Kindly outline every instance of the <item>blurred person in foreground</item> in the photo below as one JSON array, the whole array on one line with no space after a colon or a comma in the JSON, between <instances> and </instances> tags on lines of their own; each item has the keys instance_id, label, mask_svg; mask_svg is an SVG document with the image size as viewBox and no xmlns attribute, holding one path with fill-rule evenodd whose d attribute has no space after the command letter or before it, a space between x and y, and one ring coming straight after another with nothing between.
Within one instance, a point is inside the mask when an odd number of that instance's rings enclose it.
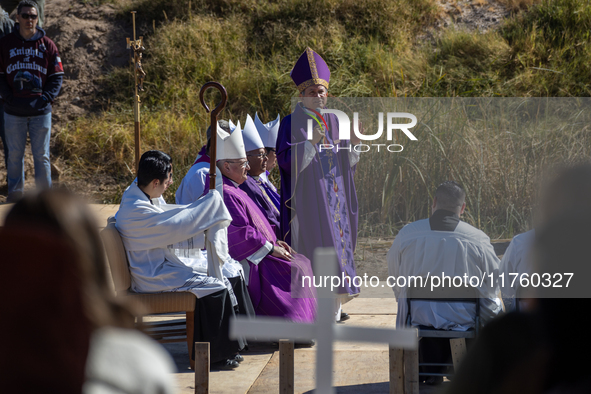
<instances>
[{"instance_id":1,"label":"blurred person in foreground","mask_svg":"<svg viewBox=\"0 0 591 394\"><path fill-rule=\"evenodd\" d=\"M142 154L138 167L137 178L124 193L116 218L116 227L120 234L126 250L130 269L132 290L143 293L188 291L197 297L194 314L195 320L194 342L210 342L210 361L218 368L236 368L243 359L237 352L247 345L242 339L237 341L229 339L229 320L236 312L254 315L242 274L242 266L229 257L226 229L232 219L218 191L213 190L190 205L166 204L161 197L172 182L173 167L171 157L161 151L153 150ZM191 349L191 359L194 360L194 349Z\"/></svg>"},{"instance_id":2,"label":"blurred person in foreground","mask_svg":"<svg viewBox=\"0 0 591 394\"><path fill-rule=\"evenodd\" d=\"M0 228L0 242L7 264L2 268L6 283L1 287L3 323L0 327L0 334L4 339L0 344L2 380L2 392L34 393L42 392L77 393L119 393L124 392L173 393L173 373L176 369L169 355L159 344L133 328L133 314L115 298L109 284L103 248L94 218L86 205L70 193L59 190L48 191L26 196L13 206L6 218L5 227Z\"/></svg>"},{"instance_id":3,"label":"blurred person in foreground","mask_svg":"<svg viewBox=\"0 0 591 394\"><path fill-rule=\"evenodd\" d=\"M436 189L432 207L432 217L411 223L402 228L396 237L387 255L390 276L408 278L415 276L425 278L444 275L451 277L475 276L486 279L478 289L480 300L480 324L488 322L502 310L500 299L496 298L498 287L495 282L491 282L488 274L498 274L498 259L487 235L480 230L459 219L466 207L465 199L466 193L462 186L454 181L446 181ZM412 317L411 325L446 330L465 331L475 329L476 305L470 303L419 301L412 302L410 312L407 306L408 287L394 286L394 290L398 304L396 327L405 327L408 314ZM422 338L419 344L419 353L424 362L435 363L445 363L451 360L451 351L448 339L434 338ZM429 376L427 383L442 383L441 377ZM424 371L441 373L441 366Z\"/></svg>"},{"instance_id":4,"label":"blurred person in foreground","mask_svg":"<svg viewBox=\"0 0 591 394\"><path fill-rule=\"evenodd\" d=\"M541 280L539 286L524 289L522 297L534 297L532 311L509 313L493 321L484 329L462 364L448 391L454 393L588 393L591 386L591 378L586 363L582 362L581 357L591 353L591 346L583 326L579 323L589 307L589 281L591 268L588 245L591 234L591 164L587 163L560 169L544 189L541 199L540 223L536 228L532 259L535 271ZM572 273L568 287L566 273Z\"/></svg>"}]
</instances>

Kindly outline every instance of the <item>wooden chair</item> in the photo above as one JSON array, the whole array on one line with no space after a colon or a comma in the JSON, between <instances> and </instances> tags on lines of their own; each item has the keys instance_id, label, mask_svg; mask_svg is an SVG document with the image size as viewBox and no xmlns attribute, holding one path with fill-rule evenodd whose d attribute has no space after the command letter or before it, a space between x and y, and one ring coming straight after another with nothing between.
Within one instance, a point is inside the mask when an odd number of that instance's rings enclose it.
<instances>
[{"instance_id":1,"label":"wooden chair","mask_svg":"<svg viewBox=\"0 0 591 394\"><path fill-rule=\"evenodd\" d=\"M411 287L408 292L407 303L408 310L407 319L407 326L411 327L411 303L414 301L424 301L454 303L474 303L476 308L475 319L474 317L475 329L466 331L457 331L447 330L418 328L418 338L448 338L450 342L453 364L443 363L418 363L418 351L408 357L405 356L405 364L408 362L415 364L405 366L407 370L413 371L417 378L412 381L418 381L418 376L438 376L447 377L453 375L448 373L435 373L419 372L419 366L441 366L454 367L455 372L466 353L466 338L475 338L478 334L480 322L480 298L477 289L471 287L465 288L437 288L433 290L416 287Z\"/></svg>"},{"instance_id":2,"label":"wooden chair","mask_svg":"<svg viewBox=\"0 0 591 394\"><path fill-rule=\"evenodd\" d=\"M131 291L131 279L127 255L120 235L112 220L101 233L113 281L116 296L122 298L135 309L146 315L153 314L181 312L185 312L186 323L156 323L145 326L145 331L152 337L162 343L178 342L186 340L190 356L194 347L193 339L194 327L194 313L196 297L193 293L185 292L141 293ZM191 369L194 369L194 361L190 360ZM185 329L177 327L185 324ZM142 322L141 314L137 321Z\"/></svg>"}]
</instances>

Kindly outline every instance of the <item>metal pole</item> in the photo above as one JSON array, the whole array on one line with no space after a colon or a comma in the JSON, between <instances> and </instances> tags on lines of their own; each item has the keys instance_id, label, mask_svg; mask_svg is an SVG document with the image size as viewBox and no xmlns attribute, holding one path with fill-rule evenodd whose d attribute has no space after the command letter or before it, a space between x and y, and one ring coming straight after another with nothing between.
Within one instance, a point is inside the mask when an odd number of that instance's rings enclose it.
<instances>
[{"instance_id":1,"label":"metal pole","mask_svg":"<svg viewBox=\"0 0 591 394\"><path fill-rule=\"evenodd\" d=\"M136 26L135 19L136 11L131 11L132 15L133 31L133 41L127 40L127 48L133 49L134 53L134 102L133 106L134 118L134 134L135 156L135 169L137 174L140 157L140 150L141 152L140 143L141 132L140 121L140 107L141 101L138 92L138 67L141 67L139 51L143 50L143 37L140 37L138 41L136 38ZM142 70L143 75L145 75Z\"/></svg>"}]
</instances>

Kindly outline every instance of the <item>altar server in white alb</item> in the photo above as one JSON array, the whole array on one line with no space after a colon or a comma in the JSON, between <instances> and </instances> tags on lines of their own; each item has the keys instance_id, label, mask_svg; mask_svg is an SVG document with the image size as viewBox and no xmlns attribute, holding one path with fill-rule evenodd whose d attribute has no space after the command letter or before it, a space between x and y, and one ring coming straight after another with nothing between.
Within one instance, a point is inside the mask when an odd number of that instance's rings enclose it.
<instances>
[{"instance_id":1,"label":"altar server in white alb","mask_svg":"<svg viewBox=\"0 0 591 394\"><path fill-rule=\"evenodd\" d=\"M205 189L206 180L210 170L210 164L211 160L209 155L209 151L211 142L211 127L208 127L206 133L207 141L206 145L201 148L194 162L181 182L176 192L175 199L177 204L190 204L198 200L202 195ZM225 120L218 120L218 127L229 133L231 130L230 124ZM216 189L222 194L222 187L221 174L216 167Z\"/></svg>"},{"instance_id":2,"label":"altar server in white alb","mask_svg":"<svg viewBox=\"0 0 591 394\"><path fill-rule=\"evenodd\" d=\"M451 277L475 276L480 279L484 277L484 282L478 290L480 298L480 323L488 321L501 312L501 301L495 296L498 292L497 278L499 261L490 242L489 237L481 231L459 219L466 206L464 189L455 181L446 181L437 188L432 208L434 214L428 219L423 219L407 225L398 233L388 254L389 274L397 278L401 276L408 280L412 275L424 278L445 275ZM473 303L420 301L414 301L411 305L411 326L424 326L438 329L464 331L474 328L476 307ZM449 340L441 338L422 338L419 344L419 358L428 363L446 363L451 361L451 352ZM396 327L405 327L408 315L407 297L408 287L393 287L398 303ZM442 382L442 376L428 376L424 381L428 384L437 384ZM443 367L423 367L423 372L436 373L445 373ZM494 274L492 281L488 274Z\"/></svg>"},{"instance_id":3,"label":"altar server in white alb","mask_svg":"<svg viewBox=\"0 0 591 394\"><path fill-rule=\"evenodd\" d=\"M143 154L139 163L137 179L124 193L116 219L116 226L122 237L129 263L133 290L139 292L169 292L188 291L194 293L197 298L195 313L195 330L194 337L196 342L210 342L210 358L212 363L219 362L222 368L235 368L243 358L235 353L245 345L240 341L231 341L228 336L229 319L237 309L241 313L253 313L253 308L244 285L241 266L229 257L227 241L227 227L232 219L219 194L215 189L191 205L166 205L160 197L172 182L172 162L169 156L159 151L148 151ZM207 247L207 254L201 250Z\"/></svg>"},{"instance_id":4,"label":"altar server in white alb","mask_svg":"<svg viewBox=\"0 0 591 394\"><path fill-rule=\"evenodd\" d=\"M276 156L276 145L280 122L280 118L279 113L275 120L264 124L258 116L256 112L254 122L267 154L267 158L266 171L260 174L261 181L266 190L277 209L280 209L280 197L275 186L268 179L270 173L277 163Z\"/></svg>"},{"instance_id":5,"label":"altar server in white alb","mask_svg":"<svg viewBox=\"0 0 591 394\"><path fill-rule=\"evenodd\" d=\"M491 319L501 311L501 301L497 298L498 288L497 280L499 261L490 242L490 238L482 231L459 219L466 206L464 189L455 181L446 181L437 188L432 207L433 213L430 218L417 221L403 227L397 235L387 256L389 267L389 275L397 277L420 276L424 278L444 275L451 276L476 276L480 279L484 276L484 282L479 289L481 323ZM471 304L417 301L412 303L411 317L413 326L423 325L440 329L464 331L474 327L475 305ZM397 327L405 327L407 314L406 287L393 287L398 302ZM494 282L489 281L492 272Z\"/></svg>"},{"instance_id":6,"label":"altar server in white alb","mask_svg":"<svg viewBox=\"0 0 591 394\"><path fill-rule=\"evenodd\" d=\"M530 275L534 272L532 252L535 238L535 230L533 229L524 233L516 235L512 240L501 260L499 268L499 272L504 278L502 284L501 291L505 307L507 311L515 309L515 298L523 276L525 274Z\"/></svg>"}]
</instances>

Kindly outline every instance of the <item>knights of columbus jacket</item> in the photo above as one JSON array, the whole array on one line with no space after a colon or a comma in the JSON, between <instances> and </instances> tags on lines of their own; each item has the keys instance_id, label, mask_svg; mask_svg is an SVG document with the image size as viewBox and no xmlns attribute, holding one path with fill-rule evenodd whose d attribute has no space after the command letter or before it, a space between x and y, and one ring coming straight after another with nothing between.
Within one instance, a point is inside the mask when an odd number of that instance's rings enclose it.
<instances>
[{"instance_id":1,"label":"knights of columbus jacket","mask_svg":"<svg viewBox=\"0 0 591 394\"><path fill-rule=\"evenodd\" d=\"M27 41L19 34L19 25L15 24L13 31L0 39L0 94L4 102L4 109L6 113L15 116L35 116L50 113L52 108L51 104L59 93L62 83L64 72L58 50L54 42L46 36L45 31L38 27L35 35Z\"/></svg>"}]
</instances>

